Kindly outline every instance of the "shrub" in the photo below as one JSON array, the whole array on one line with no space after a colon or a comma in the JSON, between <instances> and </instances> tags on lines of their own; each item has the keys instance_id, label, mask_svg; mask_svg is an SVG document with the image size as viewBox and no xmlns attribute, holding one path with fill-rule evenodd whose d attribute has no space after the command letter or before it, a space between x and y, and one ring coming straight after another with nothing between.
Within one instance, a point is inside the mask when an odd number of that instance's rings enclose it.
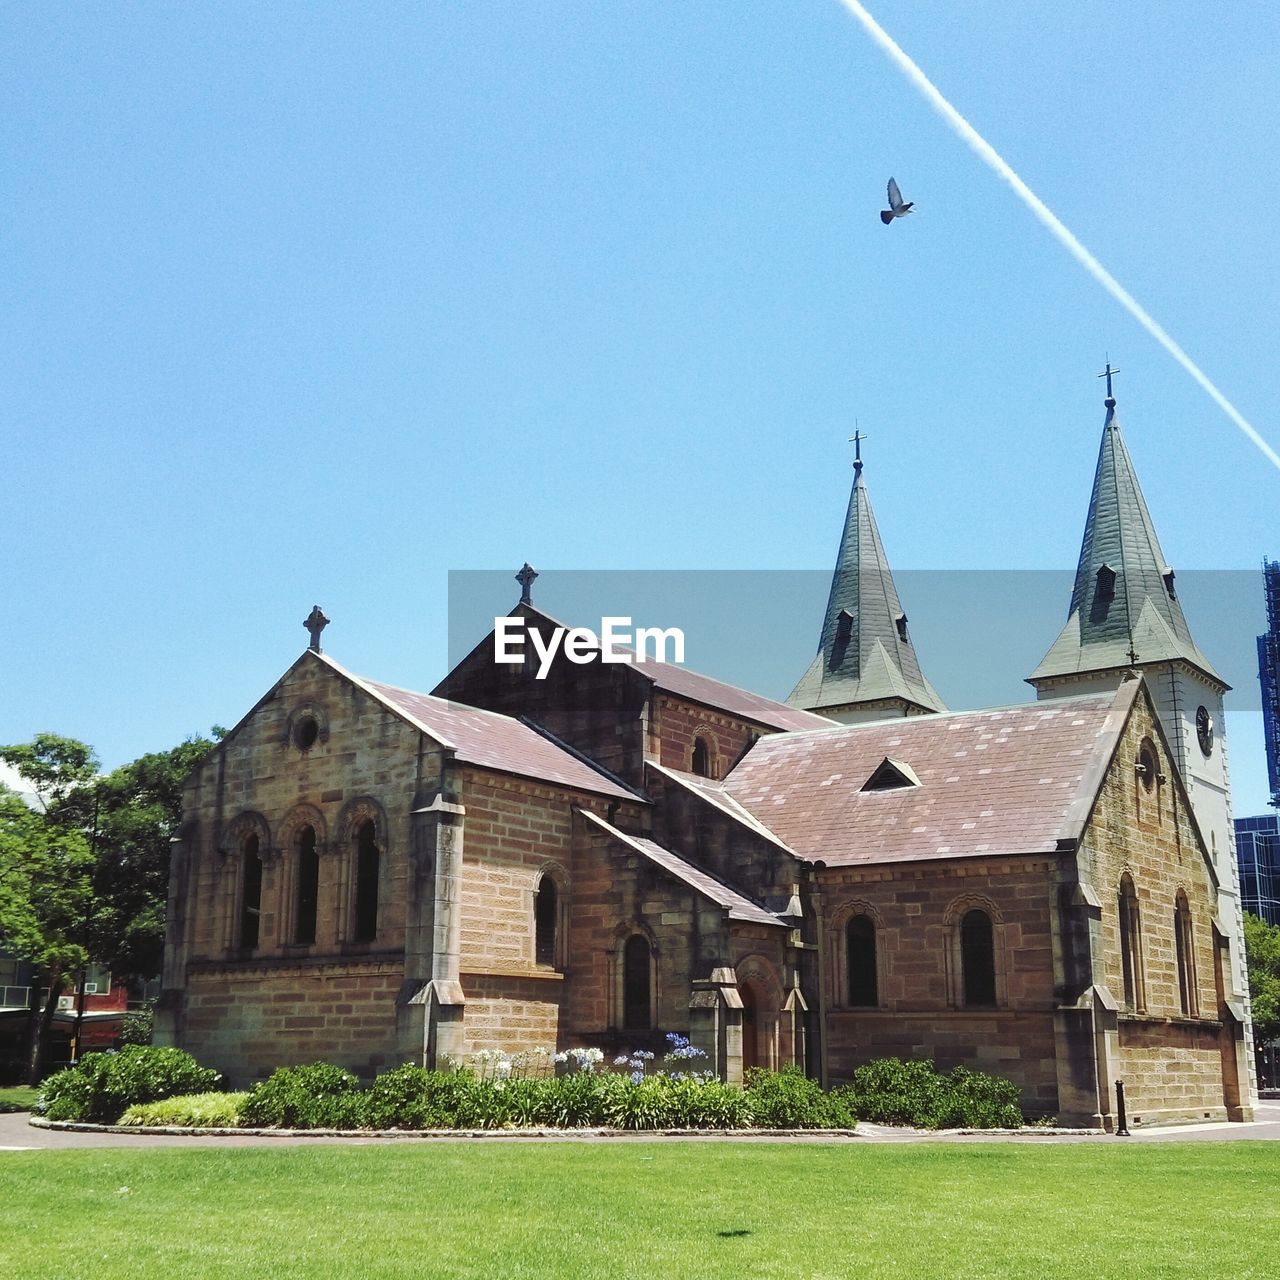
<instances>
[{"instance_id":1,"label":"shrub","mask_svg":"<svg viewBox=\"0 0 1280 1280\"><path fill-rule=\"evenodd\" d=\"M699 1076L687 1076L682 1078L672 1077L666 1079L668 1111L666 1126L693 1129L728 1129L749 1127L753 1122L752 1111L748 1097L743 1090L715 1079Z\"/></svg>"},{"instance_id":2,"label":"shrub","mask_svg":"<svg viewBox=\"0 0 1280 1280\"><path fill-rule=\"evenodd\" d=\"M126 1012L121 1018L120 1031L120 1045L151 1045L154 1025L154 1001L147 1001L140 1008Z\"/></svg>"},{"instance_id":3,"label":"shrub","mask_svg":"<svg viewBox=\"0 0 1280 1280\"><path fill-rule=\"evenodd\" d=\"M865 1065L854 1070L850 1091L857 1119L892 1125L908 1125L921 1128L937 1128L943 1108L943 1078L935 1072L932 1061L886 1058Z\"/></svg>"},{"instance_id":4,"label":"shrub","mask_svg":"<svg viewBox=\"0 0 1280 1280\"><path fill-rule=\"evenodd\" d=\"M851 1084L842 1092L859 1119L886 1124L909 1125L920 1128L962 1127L981 1128L1021 1126L1017 1086L1005 1079L957 1067L948 1076L937 1073L931 1060L908 1061L892 1058L873 1062L855 1070Z\"/></svg>"},{"instance_id":5,"label":"shrub","mask_svg":"<svg viewBox=\"0 0 1280 1280\"><path fill-rule=\"evenodd\" d=\"M636 1079L622 1078L622 1086L613 1090L604 1100L605 1104L602 1121L612 1127L630 1130L650 1130L671 1125L667 1083L662 1077Z\"/></svg>"},{"instance_id":6,"label":"shrub","mask_svg":"<svg viewBox=\"0 0 1280 1280\"><path fill-rule=\"evenodd\" d=\"M630 1086L627 1077L610 1073L596 1073L589 1071L576 1071L547 1083L544 1123L563 1128L596 1127L612 1123L609 1116L618 1103L619 1096Z\"/></svg>"},{"instance_id":7,"label":"shrub","mask_svg":"<svg viewBox=\"0 0 1280 1280\"><path fill-rule=\"evenodd\" d=\"M119 1120L119 1125L133 1127L190 1127L233 1128L240 1124L240 1109L248 1094L210 1092L199 1094L174 1097L150 1103L136 1104L128 1108Z\"/></svg>"},{"instance_id":8,"label":"shrub","mask_svg":"<svg viewBox=\"0 0 1280 1280\"><path fill-rule=\"evenodd\" d=\"M361 1126L364 1099L355 1076L343 1069L328 1063L318 1062L309 1065L279 1069L250 1090L241 1109L241 1123L248 1127L293 1128L355 1128Z\"/></svg>"},{"instance_id":9,"label":"shrub","mask_svg":"<svg viewBox=\"0 0 1280 1280\"><path fill-rule=\"evenodd\" d=\"M855 1122L846 1098L840 1093L825 1094L818 1082L805 1076L797 1066L789 1065L777 1071L755 1068L748 1069L746 1081L746 1095L755 1126L763 1128L791 1129L812 1128L851 1128Z\"/></svg>"},{"instance_id":10,"label":"shrub","mask_svg":"<svg viewBox=\"0 0 1280 1280\"><path fill-rule=\"evenodd\" d=\"M990 1128L1015 1128L1022 1125L1023 1117L1018 1104L1019 1088L1010 1081L983 1073L970 1071L958 1065L948 1077L948 1106L939 1127Z\"/></svg>"},{"instance_id":11,"label":"shrub","mask_svg":"<svg viewBox=\"0 0 1280 1280\"><path fill-rule=\"evenodd\" d=\"M214 1088L221 1077L215 1070L203 1068L187 1053L172 1047L127 1046L117 1051L87 1054L77 1066L58 1072L43 1083L39 1108L48 1119L113 1124L128 1107L180 1095L206 1092Z\"/></svg>"}]
</instances>

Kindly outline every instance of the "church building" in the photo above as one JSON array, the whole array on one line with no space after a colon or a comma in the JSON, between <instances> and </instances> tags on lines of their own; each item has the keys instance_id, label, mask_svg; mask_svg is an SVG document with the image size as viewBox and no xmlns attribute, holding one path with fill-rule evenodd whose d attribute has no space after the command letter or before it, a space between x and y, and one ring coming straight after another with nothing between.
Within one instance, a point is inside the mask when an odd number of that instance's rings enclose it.
<instances>
[{"instance_id":1,"label":"church building","mask_svg":"<svg viewBox=\"0 0 1280 1280\"><path fill-rule=\"evenodd\" d=\"M830 1086L867 1060L894 1055L995 1072L1019 1084L1026 1113L1113 1128L1116 1080L1124 1080L1131 1123L1250 1116L1246 1011L1221 725L1222 681L1193 642L1121 436L1108 386L1107 416L1068 624L1030 679L1040 701L983 711L949 712L923 673L873 515L859 459L816 657L784 704L661 661L568 661L497 663L491 633L430 693L412 692L352 673L321 649L322 613L312 610L310 646L192 774L172 858L166 959L156 1032L243 1085L283 1065L325 1058L367 1076L407 1061L443 1066L484 1049L660 1048L667 1032L689 1034L722 1078L738 1082L749 1067L795 1064ZM560 624L534 606L528 565L512 619L546 639Z\"/></svg>"}]
</instances>

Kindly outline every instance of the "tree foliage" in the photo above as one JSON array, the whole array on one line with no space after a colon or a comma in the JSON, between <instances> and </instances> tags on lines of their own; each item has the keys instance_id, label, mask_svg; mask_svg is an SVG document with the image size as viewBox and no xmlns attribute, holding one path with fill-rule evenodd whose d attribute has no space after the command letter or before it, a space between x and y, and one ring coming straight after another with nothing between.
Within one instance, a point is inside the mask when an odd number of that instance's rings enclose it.
<instances>
[{"instance_id":1,"label":"tree foliage","mask_svg":"<svg viewBox=\"0 0 1280 1280\"><path fill-rule=\"evenodd\" d=\"M73 861L80 874L88 873L89 900L73 923L59 919L92 958L122 977L148 977L158 973L162 954L170 837L181 819L182 789L187 776L215 742L194 736L171 750L147 754L100 777L94 752L82 742L52 734L39 734L31 742L0 747L0 758L12 765L37 793L43 810L25 816L12 809L11 844L29 849L33 867L49 862L46 847L78 852ZM29 944L12 945L22 936L9 923L0 923L10 947L27 958L38 959Z\"/></svg>"},{"instance_id":2,"label":"tree foliage","mask_svg":"<svg viewBox=\"0 0 1280 1280\"><path fill-rule=\"evenodd\" d=\"M0 759L14 767L37 795L34 807L0 786L0 947L37 967L38 985L49 989L43 1008L34 1011L30 1048L31 1074L37 1073L44 1039L58 996L88 959L107 966L118 979L153 976L161 969L170 839L181 818L182 790L186 777L215 742L194 736L169 751L148 754L101 777L92 748L74 739L43 732L29 742L0 747Z\"/></svg>"},{"instance_id":3,"label":"tree foliage","mask_svg":"<svg viewBox=\"0 0 1280 1280\"><path fill-rule=\"evenodd\" d=\"M59 828L31 808L16 794L0 788L0 933L5 949L43 969L72 970L84 962L83 927L91 895L92 852L82 832Z\"/></svg>"},{"instance_id":4,"label":"tree foliage","mask_svg":"<svg viewBox=\"0 0 1280 1280\"><path fill-rule=\"evenodd\" d=\"M1244 912L1244 936L1255 1039L1260 1043L1280 1039L1280 927L1270 925L1250 912Z\"/></svg>"},{"instance_id":5,"label":"tree foliage","mask_svg":"<svg viewBox=\"0 0 1280 1280\"><path fill-rule=\"evenodd\" d=\"M81 796L81 804L91 801L97 813L88 815L96 853L94 872L94 905L87 942L94 959L120 974L148 977L159 972L162 958L169 864L169 842L181 819L183 785L188 775L214 744L211 739L192 737L170 750L147 754L113 771L94 785L91 797Z\"/></svg>"}]
</instances>

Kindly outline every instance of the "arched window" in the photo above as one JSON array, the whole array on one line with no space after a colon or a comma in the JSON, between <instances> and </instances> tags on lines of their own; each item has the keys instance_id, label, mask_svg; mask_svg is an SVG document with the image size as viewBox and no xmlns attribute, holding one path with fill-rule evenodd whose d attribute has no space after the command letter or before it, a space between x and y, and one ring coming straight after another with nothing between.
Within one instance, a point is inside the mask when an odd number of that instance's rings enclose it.
<instances>
[{"instance_id":1,"label":"arched window","mask_svg":"<svg viewBox=\"0 0 1280 1280\"><path fill-rule=\"evenodd\" d=\"M1196 985L1191 914L1185 893L1180 890L1177 894L1174 919L1176 958L1181 1011L1185 1016L1194 1017L1198 1015L1198 993Z\"/></svg>"},{"instance_id":2,"label":"arched window","mask_svg":"<svg viewBox=\"0 0 1280 1280\"><path fill-rule=\"evenodd\" d=\"M242 879L240 945L244 951L253 951L258 947L260 939L262 880L263 867L260 852L259 838L257 834L248 834L242 844Z\"/></svg>"},{"instance_id":3,"label":"arched window","mask_svg":"<svg viewBox=\"0 0 1280 1280\"><path fill-rule=\"evenodd\" d=\"M877 963L875 925L866 914L856 914L846 924L846 951L848 1004L852 1006L875 1007L878 1003Z\"/></svg>"},{"instance_id":4,"label":"arched window","mask_svg":"<svg viewBox=\"0 0 1280 1280\"><path fill-rule=\"evenodd\" d=\"M1125 873L1121 880L1118 901L1119 926L1124 1004L1130 1011L1139 1011L1145 1007L1144 981L1141 954L1141 930L1139 906L1133 881L1129 874Z\"/></svg>"},{"instance_id":5,"label":"arched window","mask_svg":"<svg viewBox=\"0 0 1280 1280\"><path fill-rule=\"evenodd\" d=\"M966 1007L993 1007L996 1003L996 982L993 926L990 916L983 910L975 908L966 912L961 921L960 933L963 982L963 1002Z\"/></svg>"},{"instance_id":6,"label":"arched window","mask_svg":"<svg viewBox=\"0 0 1280 1280\"><path fill-rule=\"evenodd\" d=\"M692 753L692 772L698 776L710 777L710 753L706 740L700 736L695 738Z\"/></svg>"},{"instance_id":7,"label":"arched window","mask_svg":"<svg viewBox=\"0 0 1280 1280\"><path fill-rule=\"evenodd\" d=\"M652 1026L652 955L648 939L638 934L627 938L623 951L623 1030L649 1030Z\"/></svg>"},{"instance_id":8,"label":"arched window","mask_svg":"<svg viewBox=\"0 0 1280 1280\"><path fill-rule=\"evenodd\" d=\"M319 871L319 861L315 828L309 825L302 828L297 837L296 891L294 941L299 944L313 944L316 938Z\"/></svg>"},{"instance_id":9,"label":"arched window","mask_svg":"<svg viewBox=\"0 0 1280 1280\"><path fill-rule=\"evenodd\" d=\"M377 930L379 871L379 853L376 842L375 825L372 820L366 820L359 825L356 832L354 928L355 941L370 941L375 938Z\"/></svg>"},{"instance_id":10,"label":"arched window","mask_svg":"<svg viewBox=\"0 0 1280 1280\"><path fill-rule=\"evenodd\" d=\"M542 965L555 965L557 960L558 904L558 893L555 881L548 875L543 875L534 901L535 963Z\"/></svg>"}]
</instances>

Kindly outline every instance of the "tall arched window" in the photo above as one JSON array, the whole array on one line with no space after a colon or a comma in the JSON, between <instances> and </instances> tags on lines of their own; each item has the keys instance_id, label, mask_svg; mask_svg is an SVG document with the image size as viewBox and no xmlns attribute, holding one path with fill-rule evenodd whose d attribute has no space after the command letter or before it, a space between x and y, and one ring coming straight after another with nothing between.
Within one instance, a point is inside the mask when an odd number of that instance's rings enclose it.
<instances>
[{"instance_id":1,"label":"tall arched window","mask_svg":"<svg viewBox=\"0 0 1280 1280\"><path fill-rule=\"evenodd\" d=\"M652 1026L652 955L648 939L638 934L628 938L623 949L623 1030L649 1030Z\"/></svg>"},{"instance_id":2,"label":"tall arched window","mask_svg":"<svg viewBox=\"0 0 1280 1280\"><path fill-rule=\"evenodd\" d=\"M1125 873L1121 880L1118 901L1119 928L1124 1002L1126 1008L1132 1011L1140 1011L1145 1005L1143 971L1141 953L1141 930L1139 906L1133 881L1129 874Z\"/></svg>"},{"instance_id":3,"label":"tall arched window","mask_svg":"<svg viewBox=\"0 0 1280 1280\"><path fill-rule=\"evenodd\" d=\"M243 950L252 951L258 947L260 939L260 926L263 864L261 859L259 838L257 834L246 835L241 847L242 859L242 877L240 945Z\"/></svg>"},{"instance_id":4,"label":"tall arched window","mask_svg":"<svg viewBox=\"0 0 1280 1280\"><path fill-rule=\"evenodd\" d=\"M1198 995L1195 970L1191 914L1185 893L1180 890L1177 894L1174 919L1176 958L1181 1011L1185 1016L1194 1017L1198 1015Z\"/></svg>"},{"instance_id":5,"label":"tall arched window","mask_svg":"<svg viewBox=\"0 0 1280 1280\"><path fill-rule=\"evenodd\" d=\"M966 1007L990 1007L996 1005L996 982L993 926L990 916L983 910L975 908L966 912L962 919L960 931L963 984L963 1000Z\"/></svg>"},{"instance_id":6,"label":"tall arched window","mask_svg":"<svg viewBox=\"0 0 1280 1280\"><path fill-rule=\"evenodd\" d=\"M542 965L555 965L557 960L558 905L558 893L556 884L550 875L543 875L534 901L535 963Z\"/></svg>"},{"instance_id":7,"label":"tall arched window","mask_svg":"<svg viewBox=\"0 0 1280 1280\"><path fill-rule=\"evenodd\" d=\"M313 944L316 938L319 871L319 861L315 828L309 825L302 828L297 837L296 891L294 941L299 944Z\"/></svg>"},{"instance_id":8,"label":"tall arched window","mask_svg":"<svg viewBox=\"0 0 1280 1280\"><path fill-rule=\"evenodd\" d=\"M377 927L379 877L379 852L377 848L375 826L372 820L366 820L359 825L356 834L354 928L355 941L371 941L376 937Z\"/></svg>"},{"instance_id":9,"label":"tall arched window","mask_svg":"<svg viewBox=\"0 0 1280 1280\"><path fill-rule=\"evenodd\" d=\"M846 924L846 949L848 1002L850 1006L875 1007L878 1003L877 963L875 925L866 914L856 914Z\"/></svg>"},{"instance_id":10,"label":"tall arched window","mask_svg":"<svg viewBox=\"0 0 1280 1280\"><path fill-rule=\"evenodd\" d=\"M695 738L692 753L692 772L700 776L709 777L711 772L709 747L705 739L699 736Z\"/></svg>"}]
</instances>

